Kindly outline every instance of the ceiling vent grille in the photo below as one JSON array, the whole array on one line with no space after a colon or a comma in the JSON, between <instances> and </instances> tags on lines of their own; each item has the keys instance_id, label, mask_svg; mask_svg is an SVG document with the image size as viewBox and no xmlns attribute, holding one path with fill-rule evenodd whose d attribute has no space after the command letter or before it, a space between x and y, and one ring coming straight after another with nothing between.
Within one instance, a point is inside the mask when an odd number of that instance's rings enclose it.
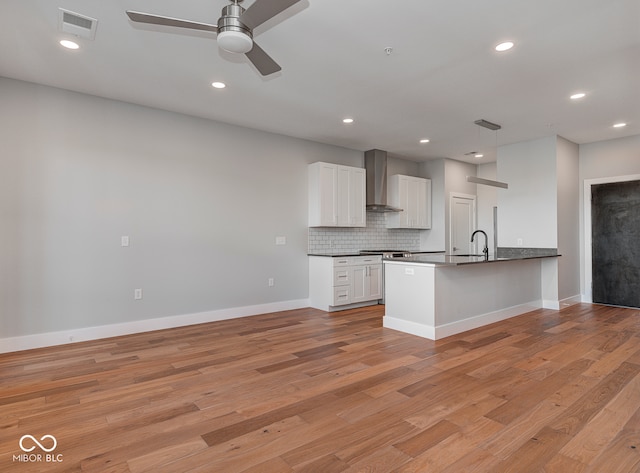
<instances>
[{"instance_id":1,"label":"ceiling vent grille","mask_svg":"<svg viewBox=\"0 0 640 473\"><path fill-rule=\"evenodd\" d=\"M59 11L59 30L76 36L93 40L95 36L98 20L90 17L73 12L60 8Z\"/></svg>"}]
</instances>

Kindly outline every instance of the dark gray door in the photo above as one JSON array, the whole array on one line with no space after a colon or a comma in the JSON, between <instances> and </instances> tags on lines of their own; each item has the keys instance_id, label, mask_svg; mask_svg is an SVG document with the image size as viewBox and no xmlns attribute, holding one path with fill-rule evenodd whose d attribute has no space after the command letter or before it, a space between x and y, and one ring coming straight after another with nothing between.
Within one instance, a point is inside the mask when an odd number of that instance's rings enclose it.
<instances>
[{"instance_id":1,"label":"dark gray door","mask_svg":"<svg viewBox=\"0 0 640 473\"><path fill-rule=\"evenodd\" d=\"M630 307L640 307L640 181L628 181L595 185L592 186L592 258L593 302Z\"/></svg>"}]
</instances>

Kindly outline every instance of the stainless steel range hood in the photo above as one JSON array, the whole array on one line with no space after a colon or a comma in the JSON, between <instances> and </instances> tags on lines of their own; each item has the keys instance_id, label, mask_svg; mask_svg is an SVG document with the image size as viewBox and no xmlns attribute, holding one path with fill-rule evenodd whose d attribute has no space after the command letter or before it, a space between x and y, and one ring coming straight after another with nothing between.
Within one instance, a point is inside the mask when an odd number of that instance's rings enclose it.
<instances>
[{"instance_id":1,"label":"stainless steel range hood","mask_svg":"<svg viewBox=\"0 0 640 473\"><path fill-rule=\"evenodd\" d=\"M374 149L364 152L366 175L366 210L373 212L398 212L403 210L391 206L387 204L387 152L382 150Z\"/></svg>"}]
</instances>

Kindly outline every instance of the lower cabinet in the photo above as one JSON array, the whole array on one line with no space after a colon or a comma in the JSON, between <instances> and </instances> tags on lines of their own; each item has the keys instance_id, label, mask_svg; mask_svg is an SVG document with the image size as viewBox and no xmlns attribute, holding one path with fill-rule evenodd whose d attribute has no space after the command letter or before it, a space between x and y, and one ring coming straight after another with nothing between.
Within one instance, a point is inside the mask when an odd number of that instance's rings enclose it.
<instances>
[{"instance_id":1,"label":"lower cabinet","mask_svg":"<svg viewBox=\"0 0 640 473\"><path fill-rule=\"evenodd\" d=\"M351 294L351 301L353 303L366 301L382 299L382 263L359 266L352 266L353 275L352 277L353 287Z\"/></svg>"},{"instance_id":2,"label":"lower cabinet","mask_svg":"<svg viewBox=\"0 0 640 473\"><path fill-rule=\"evenodd\" d=\"M377 304L378 300L382 298L382 264L381 255L363 256L339 257L309 256L309 295L311 307L327 311L342 310L357 306Z\"/></svg>"}]
</instances>

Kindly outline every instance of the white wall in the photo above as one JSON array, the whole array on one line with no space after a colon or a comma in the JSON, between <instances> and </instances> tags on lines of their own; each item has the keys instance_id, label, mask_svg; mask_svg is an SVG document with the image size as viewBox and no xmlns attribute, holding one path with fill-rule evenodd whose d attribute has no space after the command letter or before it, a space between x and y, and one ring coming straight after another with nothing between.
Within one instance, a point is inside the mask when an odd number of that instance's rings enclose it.
<instances>
[{"instance_id":1,"label":"white wall","mask_svg":"<svg viewBox=\"0 0 640 473\"><path fill-rule=\"evenodd\" d=\"M419 163L389 156L387 160L387 176L398 174L403 175L414 176L419 177L418 173L419 167Z\"/></svg>"},{"instance_id":2,"label":"white wall","mask_svg":"<svg viewBox=\"0 0 640 473\"><path fill-rule=\"evenodd\" d=\"M447 252L451 252L450 229L451 194L454 193L476 196L477 185L466 181L466 176L476 176L476 165L448 159L445 159L445 215L447 216L445 220L445 240L446 244L445 249ZM491 240L489 240L487 245L491 246Z\"/></svg>"},{"instance_id":3,"label":"white wall","mask_svg":"<svg viewBox=\"0 0 640 473\"><path fill-rule=\"evenodd\" d=\"M557 248L557 180L556 157L556 136L539 139L515 144L500 146L498 150L497 167L497 179L508 184L509 188L498 193L498 247L516 247L521 238L523 247L534 248Z\"/></svg>"},{"instance_id":4,"label":"white wall","mask_svg":"<svg viewBox=\"0 0 640 473\"><path fill-rule=\"evenodd\" d=\"M420 249L424 251L444 251L446 246L445 233L446 226L445 211L445 160L440 159L420 163L419 172L419 177L427 178L431 180L431 188L432 224L431 229L422 231L421 236Z\"/></svg>"},{"instance_id":5,"label":"white wall","mask_svg":"<svg viewBox=\"0 0 640 473\"><path fill-rule=\"evenodd\" d=\"M580 180L607 177L613 177L636 174L640 173L640 135L627 137L613 140L602 141L579 146L580 170Z\"/></svg>"},{"instance_id":6,"label":"white wall","mask_svg":"<svg viewBox=\"0 0 640 473\"><path fill-rule=\"evenodd\" d=\"M579 202L580 188L578 176L579 172L579 149L578 145L561 137L557 137L557 188L558 214L557 227L558 251L562 256L557 259L558 269L558 296L559 300L576 297L581 293L579 280L580 266L580 240L579 223L580 207Z\"/></svg>"},{"instance_id":7,"label":"white wall","mask_svg":"<svg viewBox=\"0 0 640 473\"><path fill-rule=\"evenodd\" d=\"M500 147L498 151L498 180L509 183L509 189L498 193L498 238L500 247L557 248L562 257L544 261L542 265L542 290L545 307L560 308L563 303L569 304L580 299L579 240L579 165L577 145L561 137L552 136L539 139Z\"/></svg>"},{"instance_id":8,"label":"white wall","mask_svg":"<svg viewBox=\"0 0 640 473\"><path fill-rule=\"evenodd\" d=\"M359 152L8 79L0 78L0 129L2 133L0 164L0 339L77 328L114 324L221 309L306 299L308 295L307 229L307 164L319 160L362 167L363 155ZM133 301L133 288L143 288L144 300ZM287 237L286 246L274 246L277 234ZM120 247L120 236L130 236L130 247ZM269 276L275 278L275 287L266 287Z\"/></svg>"},{"instance_id":9,"label":"white wall","mask_svg":"<svg viewBox=\"0 0 640 473\"><path fill-rule=\"evenodd\" d=\"M449 236L450 232L449 223L450 199L451 193L460 193L476 196L476 184L468 183L465 177L470 175L475 176L477 171L476 165L449 159L439 159L420 163L419 170L420 177L431 179L432 189L432 228L422 232L421 237L421 250L426 251L450 251L450 245Z\"/></svg>"}]
</instances>

